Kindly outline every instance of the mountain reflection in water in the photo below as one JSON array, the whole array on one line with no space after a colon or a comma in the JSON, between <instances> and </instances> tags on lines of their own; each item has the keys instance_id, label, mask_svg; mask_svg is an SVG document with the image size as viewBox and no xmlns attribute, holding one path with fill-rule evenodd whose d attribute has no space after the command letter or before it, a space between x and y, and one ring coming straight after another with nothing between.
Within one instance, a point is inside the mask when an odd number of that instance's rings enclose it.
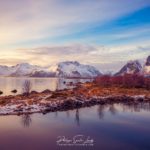
<instances>
[{"instance_id":1,"label":"mountain reflection in water","mask_svg":"<svg viewBox=\"0 0 150 150\"><path fill-rule=\"evenodd\" d=\"M39 113L35 114L27 114L19 116L0 116L0 150L6 150L10 149L17 150L40 150L42 149L47 150L51 149L55 150L60 149L70 149L74 150L83 149L81 150L88 149L100 150L98 149L107 150L109 149L114 150L126 149L139 150L150 150L150 145L149 141L150 137L150 103L140 103L127 105L122 104L104 105L99 105L91 107L84 108L65 111L59 112L60 111L43 114ZM59 136L64 136L70 139L77 135L82 135L86 137L90 136L94 140L94 144L92 147L88 146L66 146L62 147L57 145L56 141Z\"/></svg>"}]
</instances>

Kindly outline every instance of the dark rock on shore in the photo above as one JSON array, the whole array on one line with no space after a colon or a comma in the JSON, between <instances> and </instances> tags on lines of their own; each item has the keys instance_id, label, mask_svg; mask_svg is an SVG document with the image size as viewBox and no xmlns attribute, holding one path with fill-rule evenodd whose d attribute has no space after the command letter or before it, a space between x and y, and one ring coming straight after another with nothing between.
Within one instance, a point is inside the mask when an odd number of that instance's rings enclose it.
<instances>
[{"instance_id":1,"label":"dark rock on shore","mask_svg":"<svg viewBox=\"0 0 150 150\"><path fill-rule=\"evenodd\" d=\"M14 93L17 93L17 90L15 89L10 92Z\"/></svg>"},{"instance_id":2,"label":"dark rock on shore","mask_svg":"<svg viewBox=\"0 0 150 150\"><path fill-rule=\"evenodd\" d=\"M36 91L31 91L30 95L31 94L38 94L38 92Z\"/></svg>"},{"instance_id":3,"label":"dark rock on shore","mask_svg":"<svg viewBox=\"0 0 150 150\"><path fill-rule=\"evenodd\" d=\"M0 95L4 94L2 93L4 92L0 91Z\"/></svg>"},{"instance_id":4,"label":"dark rock on shore","mask_svg":"<svg viewBox=\"0 0 150 150\"><path fill-rule=\"evenodd\" d=\"M47 89L41 92L47 94L48 94L52 92L51 90Z\"/></svg>"}]
</instances>

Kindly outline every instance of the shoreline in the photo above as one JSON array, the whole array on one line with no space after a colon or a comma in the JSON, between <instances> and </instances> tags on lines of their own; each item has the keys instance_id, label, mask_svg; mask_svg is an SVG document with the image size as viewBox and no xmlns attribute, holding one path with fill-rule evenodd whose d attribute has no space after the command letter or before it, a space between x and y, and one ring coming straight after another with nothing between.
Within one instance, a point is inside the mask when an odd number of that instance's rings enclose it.
<instances>
[{"instance_id":1,"label":"shoreline","mask_svg":"<svg viewBox=\"0 0 150 150\"><path fill-rule=\"evenodd\" d=\"M130 105L142 103L150 103L150 98L146 98L141 95L142 96L137 95L138 96L125 96L119 97L102 97L97 99L93 98L92 100L88 100L83 102L78 100L69 100L65 101L59 105L54 106L53 104L51 105L52 104L47 105L48 103L45 105L41 105L37 104L35 105L31 105L20 107L20 105L14 105L1 107L0 109L4 109L5 110L0 110L0 116L13 115L19 115L30 114L39 113L46 114L50 112L63 111L72 110L81 108L90 107L97 105L117 104L123 104ZM114 99L116 100L111 100ZM122 99L121 101L119 100Z\"/></svg>"},{"instance_id":2,"label":"shoreline","mask_svg":"<svg viewBox=\"0 0 150 150\"><path fill-rule=\"evenodd\" d=\"M84 107L88 107L96 105L114 104L116 103L129 104L127 105L133 104L137 104L143 102L150 103L150 95L148 90L140 89L124 89L116 87L111 88L113 87L105 88L99 87L92 83L83 83L85 84L76 85L78 86L72 89L67 89L56 91L45 90L45 91L39 93L35 91L33 91L27 96L23 95L9 96L1 96L0 99L0 116L5 115L19 115L37 113L41 113L45 114L49 112L61 111L65 111Z\"/></svg>"}]
</instances>

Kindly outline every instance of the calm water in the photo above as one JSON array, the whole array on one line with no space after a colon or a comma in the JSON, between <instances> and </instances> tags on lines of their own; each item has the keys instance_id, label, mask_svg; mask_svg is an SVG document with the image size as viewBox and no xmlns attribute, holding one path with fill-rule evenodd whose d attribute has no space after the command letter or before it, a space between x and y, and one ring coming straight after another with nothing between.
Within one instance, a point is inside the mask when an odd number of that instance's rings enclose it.
<instances>
[{"instance_id":1,"label":"calm water","mask_svg":"<svg viewBox=\"0 0 150 150\"><path fill-rule=\"evenodd\" d=\"M0 150L39 150L72 149L79 149L108 150L150 150L150 104L143 104L126 106L124 105L117 104L113 105L103 105L86 108L64 112L59 112L49 113L45 115L41 114L36 114L20 116L0 116ZM56 142L59 136L64 136L67 138L71 138L77 135L81 135L88 136L94 140L94 146L59 146Z\"/></svg>"},{"instance_id":2,"label":"calm water","mask_svg":"<svg viewBox=\"0 0 150 150\"><path fill-rule=\"evenodd\" d=\"M4 77L0 77L0 91L3 91L3 95L13 95L12 90L17 89L18 92L15 94L19 94L22 93L23 83L26 81L24 80L29 80L31 81L32 89L32 90L36 90L36 91L40 92L46 89L52 90L53 91L57 89L69 88L68 87L66 84L70 82L76 83L79 82L83 82L90 81L90 79L70 79L54 78L22 78ZM65 84L64 85L64 80L67 83Z\"/></svg>"}]
</instances>

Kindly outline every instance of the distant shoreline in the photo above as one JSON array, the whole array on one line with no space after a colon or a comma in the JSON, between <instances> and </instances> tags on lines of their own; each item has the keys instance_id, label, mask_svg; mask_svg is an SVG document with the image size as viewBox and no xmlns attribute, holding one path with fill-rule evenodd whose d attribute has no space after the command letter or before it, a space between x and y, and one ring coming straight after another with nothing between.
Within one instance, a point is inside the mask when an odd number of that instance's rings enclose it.
<instances>
[{"instance_id":1,"label":"distant shoreline","mask_svg":"<svg viewBox=\"0 0 150 150\"><path fill-rule=\"evenodd\" d=\"M23 76L0 76L0 78L54 78L67 79L93 79L96 77L37 77Z\"/></svg>"}]
</instances>

